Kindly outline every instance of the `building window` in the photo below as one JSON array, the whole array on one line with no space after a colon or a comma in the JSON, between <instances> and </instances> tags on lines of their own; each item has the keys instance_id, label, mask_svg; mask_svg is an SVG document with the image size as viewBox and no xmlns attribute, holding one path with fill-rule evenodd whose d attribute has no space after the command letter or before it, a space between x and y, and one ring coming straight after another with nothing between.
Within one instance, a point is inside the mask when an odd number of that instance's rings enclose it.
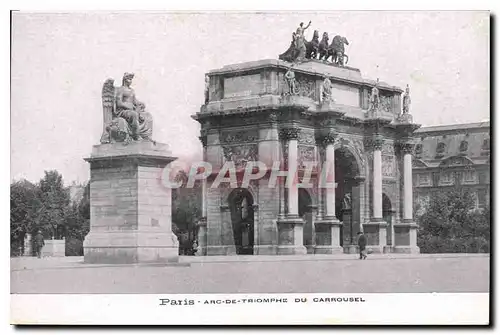
<instances>
[{"instance_id":1,"label":"building window","mask_svg":"<svg viewBox=\"0 0 500 335\"><path fill-rule=\"evenodd\" d=\"M482 190L478 190L477 195L478 200L478 204L479 208L485 208L488 203L487 191L484 189L480 189Z\"/></svg>"},{"instance_id":2,"label":"building window","mask_svg":"<svg viewBox=\"0 0 500 335\"><path fill-rule=\"evenodd\" d=\"M490 140L491 139L487 138L483 140L483 143L481 149L481 156L488 156L490 152Z\"/></svg>"},{"instance_id":3,"label":"building window","mask_svg":"<svg viewBox=\"0 0 500 335\"><path fill-rule=\"evenodd\" d=\"M476 171L475 171L471 169L466 169L462 174L463 178L463 182L464 184L468 184L475 183L477 178L477 176Z\"/></svg>"},{"instance_id":4,"label":"building window","mask_svg":"<svg viewBox=\"0 0 500 335\"><path fill-rule=\"evenodd\" d=\"M467 152L468 148L468 142L465 140L463 140L460 144L460 145L459 149L462 154Z\"/></svg>"},{"instance_id":5,"label":"building window","mask_svg":"<svg viewBox=\"0 0 500 335\"><path fill-rule=\"evenodd\" d=\"M423 150L422 144L417 144L415 148L415 157L417 158L421 158Z\"/></svg>"},{"instance_id":6,"label":"building window","mask_svg":"<svg viewBox=\"0 0 500 335\"><path fill-rule=\"evenodd\" d=\"M473 200L474 208L474 209L478 209L479 208L479 204L478 193L474 191L472 192L471 192Z\"/></svg>"},{"instance_id":7,"label":"building window","mask_svg":"<svg viewBox=\"0 0 500 335\"><path fill-rule=\"evenodd\" d=\"M482 184L488 184L488 179L487 172L485 171L481 171L483 172L479 172L478 175L479 183Z\"/></svg>"},{"instance_id":8,"label":"building window","mask_svg":"<svg viewBox=\"0 0 500 335\"><path fill-rule=\"evenodd\" d=\"M484 139L482 147L482 150L488 150L489 152L490 148L490 140L491 139L487 138L485 139Z\"/></svg>"},{"instance_id":9,"label":"building window","mask_svg":"<svg viewBox=\"0 0 500 335\"><path fill-rule=\"evenodd\" d=\"M418 176L418 180L417 185L420 186L430 186L431 184L431 180L429 175L430 174L424 173L416 175Z\"/></svg>"},{"instance_id":10,"label":"building window","mask_svg":"<svg viewBox=\"0 0 500 335\"><path fill-rule=\"evenodd\" d=\"M440 175L440 185L449 185L453 184L453 173L448 171L442 171Z\"/></svg>"},{"instance_id":11,"label":"building window","mask_svg":"<svg viewBox=\"0 0 500 335\"><path fill-rule=\"evenodd\" d=\"M443 142L439 142L436 149L436 158L440 158L444 156L445 148L445 143Z\"/></svg>"}]
</instances>

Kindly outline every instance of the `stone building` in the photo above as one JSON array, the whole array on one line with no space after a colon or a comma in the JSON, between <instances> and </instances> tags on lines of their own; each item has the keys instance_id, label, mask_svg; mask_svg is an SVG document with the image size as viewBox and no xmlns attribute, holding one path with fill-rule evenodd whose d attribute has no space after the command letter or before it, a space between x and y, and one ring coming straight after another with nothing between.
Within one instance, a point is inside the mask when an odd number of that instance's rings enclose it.
<instances>
[{"instance_id":1,"label":"stone building","mask_svg":"<svg viewBox=\"0 0 500 335\"><path fill-rule=\"evenodd\" d=\"M476 123L423 127L415 131L415 135L419 138L420 142L416 144L413 163L414 200L417 209L422 211L432 198L432 192L458 186L469 190L474 194L476 201L476 208L483 208L489 202L490 192L490 123L486 122Z\"/></svg>"},{"instance_id":2,"label":"stone building","mask_svg":"<svg viewBox=\"0 0 500 335\"><path fill-rule=\"evenodd\" d=\"M256 254L291 254L355 252L356 232L363 230L368 239L368 248L375 252L395 252L414 253L419 252L416 242L416 225L413 220L412 153L415 143L414 132L420 126L413 123L410 113L401 113L402 89L383 82L363 78L359 69L336 66L313 60L290 67L290 63L277 60L263 60L232 65L208 72L205 103L193 118L201 124L201 139L204 149L204 160L212 165L213 171L203 186L203 217L200 223L198 238L200 255ZM316 165L311 174L312 187L299 187L293 182L285 187L287 181L279 179L277 187L269 187L273 164L277 161L281 162L280 170L294 171L299 182L303 181L305 171L310 161ZM247 188L241 186L241 175L248 163L255 161L263 162L268 168L260 179L251 181ZM219 171L229 160L237 168L237 186L223 183L213 188ZM320 172L326 165L331 166L334 172L328 176L336 182L336 188L319 187Z\"/></svg>"}]
</instances>

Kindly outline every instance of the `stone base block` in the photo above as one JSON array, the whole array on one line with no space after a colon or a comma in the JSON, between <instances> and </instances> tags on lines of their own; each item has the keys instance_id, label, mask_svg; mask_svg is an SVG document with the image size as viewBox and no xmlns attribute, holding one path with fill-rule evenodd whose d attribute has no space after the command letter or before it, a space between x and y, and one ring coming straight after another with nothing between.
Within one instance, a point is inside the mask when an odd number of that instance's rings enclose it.
<instances>
[{"instance_id":1,"label":"stone base block","mask_svg":"<svg viewBox=\"0 0 500 335\"><path fill-rule=\"evenodd\" d=\"M278 252L278 246L274 245L260 245L258 246L254 246L253 251L254 249L254 255L276 255Z\"/></svg>"},{"instance_id":2,"label":"stone base block","mask_svg":"<svg viewBox=\"0 0 500 335\"><path fill-rule=\"evenodd\" d=\"M343 252L347 254L358 254L359 252L359 247L356 245L347 245L343 247Z\"/></svg>"},{"instance_id":3,"label":"stone base block","mask_svg":"<svg viewBox=\"0 0 500 335\"><path fill-rule=\"evenodd\" d=\"M384 247L383 245L383 253L392 253L393 251L393 247L389 245L385 245Z\"/></svg>"},{"instance_id":4,"label":"stone base block","mask_svg":"<svg viewBox=\"0 0 500 335\"><path fill-rule=\"evenodd\" d=\"M420 249L419 247L403 246L394 246L392 252L395 253L414 254L418 254L420 253Z\"/></svg>"},{"instance_id":5,"label":"stone base block","mask_svg":"<svg viewBox=\"0 0 500 335\"><path fill-rule=\"evenodd\" d=\"M280 255L306 255L307 253L307 249L303 246L299 246L293 245L285 246L281 245L279 246L278 247L277 254Z\"/></svg>"},{"instance_id":6,"label":"stone base block","mask_svg":"<svg viewBox=\"0 0 500 335\"><path fill-rule=\"evenodd\" d=\"M313 245L305 245L306 249L308 254L314 254L315 252L315 247L317 246Z\"/></svg>"},{"instance_id":7,"label":"stone base block","mask_svg":"<svg viewBox=\"0 0 500 335\"><path fill-rule=\"evenodd\" d=\"M384 247L386 246L376 245L370 245L366 246L367 253L380 254L384 253Z\"/></svg>"},{"instance_id":8,"label":"stone base block","mask_svg":"<svg viewBox=\"0 0 500 335\"><path fill-rule=\"evenodd\" d=\"M218 255L236 255L236 247L233 245L224 245L222 246L207 246L206 249L206 254L207 256Z\"/></svg>"},{"instance_id":9,"label":"stone base block","mask_svg":"<svg viewBox=\"0 0 500 335\"><path fill-rule=\"evenodd\" d=\"M41 253L43 257L65 257L65 241L64 239L62 240L44 240L45 244L42 249Z\"/></svg>"},{"instance_id":10,"label":"stone base block","mask_svg":"<svg viewBox=\"0 0 500 335\"><path fill-rule=\"evenodd\" d=\"M166 263L178 261L178 243L174 234L160 231L143 231L132 230L128 231L90 232L85 239L84 244L84 262L96 264L122 264L145 263Z\"/></svg>"},{"instance_id":11,"label":"stone base block","mask_svg":"<svg viewBox=\"0 0 500 335\"><path fill-rule=\"evenodd\" d=\"M344 249L342 247L326 246L316 246L315 249L315 254L340 254L344 253Z\"/></svg>"}]
</instances>

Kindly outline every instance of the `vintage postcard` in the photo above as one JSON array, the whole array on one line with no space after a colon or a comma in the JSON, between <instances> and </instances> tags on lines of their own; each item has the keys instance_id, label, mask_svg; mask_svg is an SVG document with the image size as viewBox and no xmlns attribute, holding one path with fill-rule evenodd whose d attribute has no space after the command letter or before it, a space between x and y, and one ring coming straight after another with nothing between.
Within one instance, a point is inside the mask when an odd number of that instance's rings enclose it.
<instances>
[{"instance_id":1,"label":"vintage postcard","mask_svg":"<svg viewBox=\"0 0 500 335\"><path fill-rule=\"evenodd\" d=\"M12 11L11 16L11 112L10 265L11 324L207 325L212 324L251 325L488 325L490 321L490 202L491 194L490 93L490 13L486 11L334 11L204 12L116 11L56 12Z\"/></svg>"}]
</instances>

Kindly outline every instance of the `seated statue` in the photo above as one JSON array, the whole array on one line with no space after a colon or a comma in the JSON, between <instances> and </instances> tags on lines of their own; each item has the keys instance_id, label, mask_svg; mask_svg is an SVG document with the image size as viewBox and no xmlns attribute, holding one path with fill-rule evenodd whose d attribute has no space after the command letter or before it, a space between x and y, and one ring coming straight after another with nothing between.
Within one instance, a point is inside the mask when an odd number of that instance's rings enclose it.
<instances>
[{"instance_id":1,"label":"seated statue","mask_svg":"<svg viewBox=\"0 0 500 335\"><path fill-rule=\"evenodd\" d=\"M103 133L101 137L101 143L106 143L138 141L147 140L152 141L152 132L153 122L151 114L145 111L145 104L137 100L135 94L134 90L130 87L134 76L132 73L125 73L123 79L121 87L115 88L113 79L109 79L104 83L102 91L103 109L104 116Z\"/></svg>"}]
</instances>

